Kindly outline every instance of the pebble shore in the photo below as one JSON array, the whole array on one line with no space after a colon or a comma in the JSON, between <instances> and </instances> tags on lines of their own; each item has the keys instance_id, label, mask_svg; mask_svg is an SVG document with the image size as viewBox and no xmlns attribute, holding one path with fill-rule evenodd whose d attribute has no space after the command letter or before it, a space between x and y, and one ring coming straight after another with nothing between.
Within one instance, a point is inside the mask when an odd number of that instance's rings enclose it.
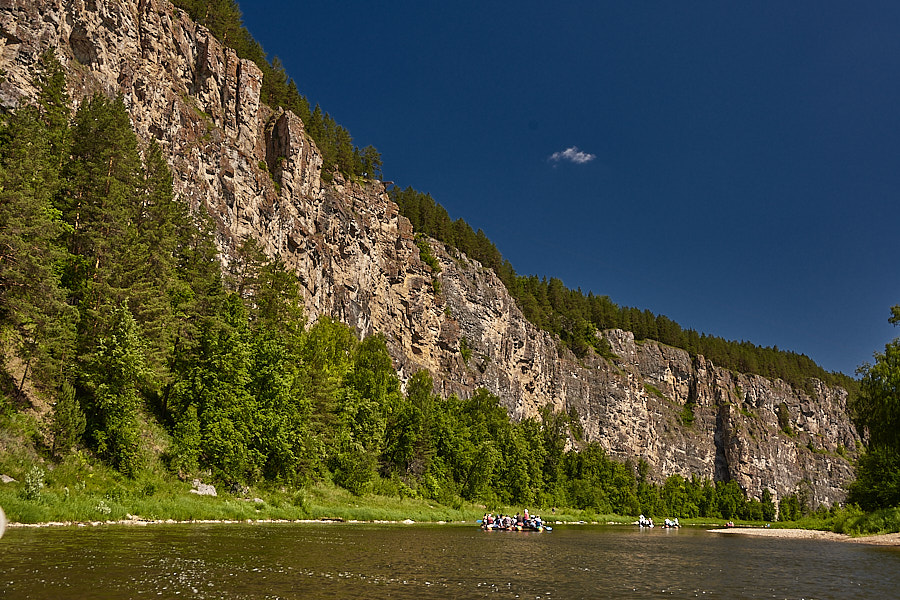
<instances>
[{"instance_id":1,"label":"pebble shore","mask_svg":"<svg viewBox=\"0 0 900 600\"><path fill-rule=\"evenodd\" d=\"M826 531L797 529L759 528L750 528L734 527L736 528L713 529L707 530L713 533L745 535L768 537L799 539L819 539L824 540L887 546L900 546L900 533L895 533L855 537Z\"/></svg>"}]
</instances>

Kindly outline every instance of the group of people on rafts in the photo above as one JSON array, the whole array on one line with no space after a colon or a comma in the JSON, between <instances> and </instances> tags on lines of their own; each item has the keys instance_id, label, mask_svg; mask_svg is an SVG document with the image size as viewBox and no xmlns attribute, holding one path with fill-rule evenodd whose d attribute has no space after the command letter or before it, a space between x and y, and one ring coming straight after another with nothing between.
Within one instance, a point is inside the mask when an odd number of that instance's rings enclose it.
<instances>
[{"instance_id":1,"label":"group of people on rafts","mask_svg":"<svg viewBox=\"0 0 900 600\"><path fill-rule=\"evenodd\" d=\"M655 526L653 521L651 517L645 517L642 513L639 517L638 524L641 527L645 527L652 528ZM679 528L680 526L679 522L677 517L673 519L666 518L664 522L664 528Z\"/></svg>"},{"instance_id":2,"label":"group of people on rafts","mask_svg":"<svg viewBox=\"0 0 900 600\"><path fill-rule=\"evenodd\" d=\"M514 516L499 514L495 515L491 513L485 514L482 520L482 529L489 530L522 531L542 531L545 527L539 515L530 516L527 508L522 515L518 513Z\"/></svg>"}]
</instances>

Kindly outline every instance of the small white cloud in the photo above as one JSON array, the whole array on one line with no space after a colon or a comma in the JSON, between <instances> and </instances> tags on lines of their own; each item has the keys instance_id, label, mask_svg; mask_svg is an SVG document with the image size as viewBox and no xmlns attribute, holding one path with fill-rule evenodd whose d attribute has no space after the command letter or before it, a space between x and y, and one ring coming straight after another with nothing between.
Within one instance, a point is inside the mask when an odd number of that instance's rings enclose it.
<instances>
[{"instance_id":1,"label":"small white cloud","mask_svg":"<svg viewBox=\"0 0 900 600\"><path fill-rule=\"evenodd\" d=\"M576 146L572 146L563 151L554 153L549 157L549 161L556 163L562 161L566 161L578 164L583 164L593 160L597 157L593 154L580 151Z\"/></svg>"}]
</instances>

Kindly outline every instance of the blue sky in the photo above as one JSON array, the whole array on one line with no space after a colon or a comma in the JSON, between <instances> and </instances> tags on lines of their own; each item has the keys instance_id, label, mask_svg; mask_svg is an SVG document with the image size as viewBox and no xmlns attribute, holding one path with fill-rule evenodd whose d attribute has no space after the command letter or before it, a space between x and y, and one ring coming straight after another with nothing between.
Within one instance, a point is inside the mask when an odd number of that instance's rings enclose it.
<instances>
[{"instance_id":1,"label":"blue sky","mask_svg":"<svg viewBox=\"0 0 900 600\"><path fill-rule=\"evenodd\" d=\"M245 24L271 57L278 56L302 93L349 130L358 146L373 145L382 152L385 179L432 194L452 215L484 230L519 273L557 276L569 287L607 295L616 303L651 310L704 333L805 353L827 369L851 373L900 332L888 325L889 307L900 302L900 2L538 2L533 0L429 3L402 0L390 3L241 1Z\"/></svg>"}]
</instances>

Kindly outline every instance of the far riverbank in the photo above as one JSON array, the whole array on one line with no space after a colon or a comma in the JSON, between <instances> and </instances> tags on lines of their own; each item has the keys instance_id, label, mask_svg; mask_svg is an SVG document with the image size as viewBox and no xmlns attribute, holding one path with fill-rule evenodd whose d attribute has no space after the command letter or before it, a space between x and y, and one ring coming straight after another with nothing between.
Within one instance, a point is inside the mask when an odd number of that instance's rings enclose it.
<instances>
[{"instance_id":1,"label":"far riverbank","mask_svg":"<svg viewBox=\"0 0 900 600\"><path fill-rule=\"evenodd\" d=\"M845 534L841 534L827 531L800 529L764 528L753 528L736 527L732 528L714 529L707 530L712 533L745 535L765 537L803 539L815 539L885 546L900 546L900 533L891 533L875 535L853 537Z\"/></svg>"},{"instance_id":2,"label":"far riverbank","mask_svg":"<svg viewBox=\"0 0 900 600\"><path fill-rule=\"evenodd\" d=\"M175 524L259 524L282 523L313 524L380 524L429 525L462 524L471 523L467 520L457 520L417 521L410 519L397 520L383 519L366 520L335 518L303 519L199 519L185 520L163 519L145 519L134 515L127 519L99 521L55 521L36 523L6 523L9 528L81 527L113 526L117 525L134 526L145 526ZM886 546L900 546L900 533L891 533L863 536L854 536L822 530L806 529L747 527L730 527L707 529L710 533L791 539L809 539ZM594 521L557 521L551 521L556 525L597 525L605 523ZM627 525L623 522L606 522L607 525Z\"/></svg>"}]
</instances>

